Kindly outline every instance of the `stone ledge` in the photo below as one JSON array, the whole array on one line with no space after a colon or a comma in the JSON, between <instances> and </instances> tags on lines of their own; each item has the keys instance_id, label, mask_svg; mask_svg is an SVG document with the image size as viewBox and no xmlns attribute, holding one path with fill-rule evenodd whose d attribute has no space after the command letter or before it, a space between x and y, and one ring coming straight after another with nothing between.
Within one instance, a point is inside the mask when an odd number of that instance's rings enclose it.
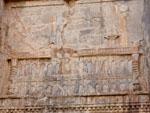
<instances>
[{"instance_id":1,"label":"stone ledge","mask_svg":"<svg viewBox=\"0 0 150 113\"><path fill-rule=\"evenodd\" d=\"M130 94L126 92L122 93L113 93L107 94L109 93L105 94L100 94L86 95L73 95L59 96L49 96L46 98L71 98L76 97L76 98L80 97L78 98L83 97L83 98L86 97L99 97L104 96L102 97L107 96L113 96L111 97L116 96L124 96L137 95L137 96L140 95L144 95L149 96L150 94L149 92L139 92L131 94ZM21 96L7 95L2 95L4 96L0 96L0 99L37 99L40 97L28 96Z\"/></svg>"},{"instance_id":2,"label":"stone ledge","mask_svg":"<svg viewBox=\"0 0 150 113\"><path fill-rule=\"evenodd\" d=\"M61 6L61 5L65 5L66 3L63 0L55 0L55 1L51 1L51 0L20 0L20 1L17 0L17 1L16 0L11 0L12 2L8 2L8 1L10 1L10 0L8 0L7 2L9 3L12 3L11 6L12 8L38 7L38 6ZM129 1L134 1L134 0L78 0L76 1L76 4L93 4L93 3L102 3L102 2L118 2L118 1L127 1L128 3ZM14 4L13 1L16 1ZM33 2L31 3L31 2Z\"/></svg>"}]
</instances>

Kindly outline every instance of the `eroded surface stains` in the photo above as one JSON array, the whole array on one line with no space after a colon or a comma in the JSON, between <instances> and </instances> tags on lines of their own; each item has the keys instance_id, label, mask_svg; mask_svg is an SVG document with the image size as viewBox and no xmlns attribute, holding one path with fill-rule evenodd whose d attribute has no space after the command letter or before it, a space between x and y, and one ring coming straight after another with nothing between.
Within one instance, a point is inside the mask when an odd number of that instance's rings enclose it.
<instances>
[{"instance_id":1,"label":"eroded surface stains","mask_svg":"<svg viewBox=\"0 0 150 113\"><path fill-rule=\"evenodd\" d=\"M0 26L1 24L0 35L0 112L7 113L18 112L16 113L29 112L43 113L50 112L57 112L68 113L72 112L81 113L105 113L103 112L123 113L127 112L146 113L150 113L149 92L149 76L150 72L149 67L149 45L150 41L149 34L149 0L67 0L47 0L43 1L39 0L24 0L22 1L8 1L0 6Z\"/></svg>"}]
</instances>

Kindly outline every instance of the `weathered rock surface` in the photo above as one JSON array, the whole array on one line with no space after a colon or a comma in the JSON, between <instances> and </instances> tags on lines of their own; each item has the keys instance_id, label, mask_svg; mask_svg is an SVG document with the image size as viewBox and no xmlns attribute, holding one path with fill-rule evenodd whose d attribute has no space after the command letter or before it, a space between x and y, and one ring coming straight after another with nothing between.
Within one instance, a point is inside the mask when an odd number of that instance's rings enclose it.
<instances>
[{"instance_id":1,"label":"weathered rock surface","mask_svg":"<svg viewBox=\"0 0 150 113\"><path fill-rule=\"evenodd\" d=\"M106 112L121 113L125 112L130 113L134 111L137 113L150 113L150 100L149 96L150 88L150 23L150 0L65 0L14 0L11 1L7 0L4 5L1 0L0 15L0 23L1 27L0 32L0 101L0 113L6 113L7 109L9 113L35 112L38 113L51 113L55 112L60 113L87 113L102 113Z\"/></svg>"}]
</instances>

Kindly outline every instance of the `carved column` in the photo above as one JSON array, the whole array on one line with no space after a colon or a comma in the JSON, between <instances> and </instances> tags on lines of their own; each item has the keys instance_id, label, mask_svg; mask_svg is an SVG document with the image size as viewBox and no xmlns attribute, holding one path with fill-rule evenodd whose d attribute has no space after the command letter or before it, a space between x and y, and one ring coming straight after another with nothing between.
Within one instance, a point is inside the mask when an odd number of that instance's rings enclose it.
<instances>
[{"instance_id":1,"label":"carved column","mask_svg":"<svg viewBox=\"0 0 150 113\"><path fill-rule=\"evenodd\" d=\"M10 72L11 70L10 75L8 78L8 95L14 94L13 93L13 88L11 88L11 85L13 81L14 76L16 76L17 72L17 64L18 60L16 59L12 59L11 62L11 67Z\"/></svg>"},{"instance_id":2,"label":"carved column","mask_svg":"<svg viewBox=\"0 0 150 113\"><path fill-rule=\"evenodd\" d=\"M141 88L138 78L139 80L140 72L139 59L139 53L134 53L136 54L132 54L132 59L133 59L132 63L133 77L134 82L133 85L133 91L140 91L141 89Z\"/></svg>"}]
</instances>

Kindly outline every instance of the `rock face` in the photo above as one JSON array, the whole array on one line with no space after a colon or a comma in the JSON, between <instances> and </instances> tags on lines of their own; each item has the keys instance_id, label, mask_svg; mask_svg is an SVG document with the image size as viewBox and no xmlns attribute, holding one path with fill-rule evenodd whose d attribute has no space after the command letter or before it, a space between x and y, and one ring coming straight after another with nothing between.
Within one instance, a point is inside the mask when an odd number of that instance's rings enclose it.
<instances>
[{"instance_id":1,"label":"rock face","mask_svg":"<svg viewBox=\"0 0 150 113\"><path fill-rule=\"evenodd\" d=\"M1 24L0 35L0 113L55 113L102 113L106 112L115 113L150 113L150 107L150 57L150 0L9 0L5 1L5 3L1 0L0 15L0 26Z\"/></svg>"}]
</instances>

